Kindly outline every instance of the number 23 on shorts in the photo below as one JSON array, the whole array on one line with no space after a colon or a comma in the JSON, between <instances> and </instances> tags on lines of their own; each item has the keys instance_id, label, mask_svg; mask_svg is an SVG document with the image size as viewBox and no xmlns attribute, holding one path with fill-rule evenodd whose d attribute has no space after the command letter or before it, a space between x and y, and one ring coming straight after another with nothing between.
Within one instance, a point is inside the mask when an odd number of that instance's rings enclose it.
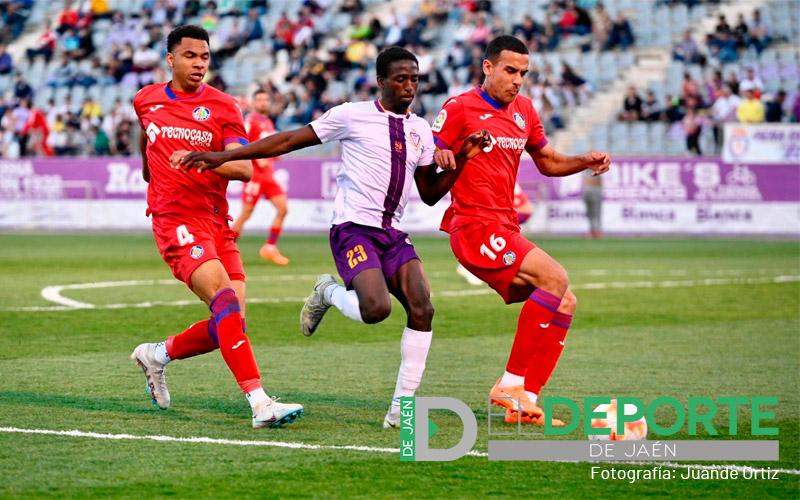
<instances>
[{"instance_id":1,"label":"number 23 on shorts","mask_svg":"<svg viewBox=\"0 0 800 500\"><path fill-rule=\"evenodd\" d=\"M365 262L368 258L364 248L360 243L351 249L346 252L346 256L349 267L352 269L360 263Z\"/></svg>"}]
</instances>

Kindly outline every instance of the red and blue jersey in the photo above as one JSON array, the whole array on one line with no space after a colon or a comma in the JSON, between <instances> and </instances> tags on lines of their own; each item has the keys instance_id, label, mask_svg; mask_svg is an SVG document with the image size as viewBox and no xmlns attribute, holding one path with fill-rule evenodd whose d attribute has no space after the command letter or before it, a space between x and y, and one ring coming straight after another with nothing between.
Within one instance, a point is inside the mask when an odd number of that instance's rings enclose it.
<instances>
[{"instance_id":1,"label":"red and blue jersey","mask_svg":"<svg viewBox=\"0 0 800 500\"><path fill-rule=\"evenodd\" d=\"M464 224L474 221L491 221L516 225L517 217L514 207L514 189L521 157L526 148L541 149L548 143L541 121L529 97L518 96L510 104L503 106L497 102L479 86L446 101L431 127L437 147L458 152L465 138L474 132L484 129L491 133L492 145L466 163L463 170L451 190L451 205L446 212L441 225L442 230L449 232Z\"/></svg>"},{"instance_id":2,"label":"red and blue jersey","mask_svg":"<svg viewBox=\"0 0 800 500\"><path fill-rule=\"evenodd\" d=\"M228 143L248 144L241 111L234 98L204 83L195 93L189 94L177 92L167 83L146 86L136 94L133 103L143 131L147 139L146 156L151 176L147 193L148 212L156 216L173 215L227 220L228 216L228 204L226 198L228 180L212 171L198 173L196 169L186 170L172 168L169 160L172 153L178 150L203 151L222 151Z\"/></svg>"}]
</instances>

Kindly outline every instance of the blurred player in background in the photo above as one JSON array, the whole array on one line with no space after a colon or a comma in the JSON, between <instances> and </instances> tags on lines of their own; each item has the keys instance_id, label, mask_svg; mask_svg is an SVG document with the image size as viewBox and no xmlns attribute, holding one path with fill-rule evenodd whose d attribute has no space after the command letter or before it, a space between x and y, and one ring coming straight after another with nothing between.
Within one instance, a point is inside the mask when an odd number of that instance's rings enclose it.
<instances>
[{"instance_id":1,"label":"blurred player in background","mask_svg":"<svg viewBox=\"0 0 800 500\"><path fill-rule=\"evenodd\" d=\"M517 216L517 222L521 228L529 220L532 215L534 210L534 206L527 196L517 181L514 186L514 199L513 206ZM471 273L460 263L457 264L456 272L466 280L471 285L476 286L480 286L484 284L483 280Z\"/></svg>"},{"instance_id":2,"label":"blurred player in background","mask_svg":"<svg viewBox=\"0 0 800 500\"><path fill-rule=\"evenodd\" d=\"M544 415L537 403L538 395L552 373L560 356L576 304L576 298L570 290L566 271L559 263L520 234L519 220L514 208L514 188L522 153L528 151L540 172L548 176L574 175L589 167L596 176L609 170L610 158L607 153L594 152L579 156L563 156L549 145L540 120L531 100L517 95L529 65L528 50L524 43L512 36L500 36L491 41L487 47L483 64L484 81L482 85L446 101L432 127L438 149L435 155L438 165L447 166L455 161L451 150L459 150L464 139L475 128L485 128L491 136L491 144L459 170L451 192L452 201L442 220L441 229L449 233L452 250L461 264L499 293L506 303L525 302L519 317L517 331L505 372L490 391L490 402L507 409L506 421L544 424ZM554 419L554 425L564 424Z\"/></svg>"},{"instance_id":3,"label":"blurred player in background","mask_svg":"<svg viewBox=\"0 0 800 500\"><path fill-rule=\"evenodd\" d=\"M131 356L144 371L150 396L158 408L167 409L171 401L166 383L165 368L170 361L187 358L220 349L223 358L251 405L253 427L278 427L302 415L303 406L279 403L268 396L262 386L260 373L245 328L245 274L233 233L228 226L229 219L226 192L229 180L248 181L253 173L251 163L244 161L229 162L214 171L202 172L175 169L170 162L171 153L181 150L219 151L238 148L247 143L241 112L234 98L203 83L210 60L208 34L202 27L186 25L175 28L168 36L166 61L172 70L172 79L169 83L145 86L134 98L134 106L142 128L140 148L143 154L143 175L148 184L148 214L152 216L153 231L159 251L177 279L184 282L211 310L211 317L192 325L181 333L158 343L144 343L136 347Z\"/></svg>"},{"instance_id":4,"label":"blurred player in background","mask_svg":"<svg viewBox=\"0 0 800 500\"><path fill-rule=\"evenodd\" d=\"M337 192L330 236L330 244L337 270L344 281L343 287L329 274L321 275L302 309L300 318L302 334L313 335L329 306L334 306L350 319L370 324L382 321L391 313L390 294L394 295L406 309L407 322L401 338L401 363L392 402L384 420L384 428L398 427L400 397L414 395L421 382L432 337L433 306L430 301L430 288L423 267L407 234L398 227L414 181L422 199L428 205L434 205L449 190L457 163L478 154L482 146L488 145L486 134L479 132L465 137L449 171L438 172L433 160L434 148L430 125L423 119L411 113L409 107L415 97L419 80L418 61L412 53L399 47L390 47L380 53L376 62L377 81L381 94L379 100L347 103L334 107L305 127L277 134L239 149L216 153L191 153L182 159L182 164L202 171L235 160L277 156L324 142L341 141L343 167L337 176Z\"/></svg>"},{"instance_id":5,"label":"blurred player in background","mask_svg":"<svg viewBox=\"0 0 800 500\"><path fill-rule=\"evenodd\" d=\"M245 184L242 193L242 212L235 222L232 229L236 238L241 234L243 226L251 216L256 205L262 196L270 201L276 209L276 214L271 226L268 238L260 249L259 254L262 258L278 265L287 265L290 260L280 253L276 245L281 233L283 222L287 214L287 197L282 187L275 181L273 167L275 159L257 159L252 161L253 167L253 178ZM271 135L277 132L269 115L270 97L266 90L260 89L253 94L253 112L249 114L245 120L245 128L247 132L249 142L253 142Z\"/></svg>"}]
</instances>

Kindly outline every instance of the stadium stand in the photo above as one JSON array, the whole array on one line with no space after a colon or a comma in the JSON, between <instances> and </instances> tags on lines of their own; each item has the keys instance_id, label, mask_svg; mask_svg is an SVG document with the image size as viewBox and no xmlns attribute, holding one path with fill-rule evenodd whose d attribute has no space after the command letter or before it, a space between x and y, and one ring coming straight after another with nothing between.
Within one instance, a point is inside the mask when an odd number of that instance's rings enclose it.
<instances>
[{"instance_id":1,"label":"stadium stand","mask_svg":"<svg viewBox=\"0 0 800 500\"><path fill-rule=\"evenodd\" d=\"M570 151L597 148L639 153L685 154L688 134L696 144L695 152L715 151L714 130L731 104L727 99L715 107L726 81L742 93L750 69L760 81L759 98L772 110L771 119L798 120L800 2L785 0L741 0L737 1L661 0L646 2L631 0L431 0L382 2L377 0L226 0L26 1L0 1L6 45L0 45L0 108L3 156L132 154L139 135L129 101L141 86L169 78L163 60L166 33L177 24L196 22L211 32L214 57L209 83L240 97L244 110L254 89L264 87L273 93L273 116L280 129L303 125L334 105L347 100L369 99L375 95L373 60L378 51L386 45L403 44L418 55L423 80L415 112L431 119L446 97L479 83L482 48L492 36L512 32L530 45L532 65L523 92L533 98L549 132L561 148ZM633 83L641 101L639 110L617 123L624 97Z\"/></svg>"}]
</instances>

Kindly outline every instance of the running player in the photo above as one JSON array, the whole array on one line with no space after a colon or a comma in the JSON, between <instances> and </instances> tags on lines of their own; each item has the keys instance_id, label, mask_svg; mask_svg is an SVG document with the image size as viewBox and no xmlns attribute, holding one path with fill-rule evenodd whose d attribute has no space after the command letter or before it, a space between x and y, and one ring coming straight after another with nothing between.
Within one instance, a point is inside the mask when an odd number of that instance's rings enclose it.
<instances>
[{"instance_id":1,"label":"running player","mask_svg":"<svg viewBox=\"0 0 800 500\"><path fill-rule=\"evenodd\" d=\"M432 206L446 193L458 172L457 168L489 144L486 132L477 132L465 137L447 171L438 172L433 162L434 148L430 125L423 119L410 112L409 108L416 94L419 78L418 61L412 53L399 47L390 47L379 53L376 64L377 82L382 96L378 100L342 104L331 109L317 120L302 128L277 134L238 149L217 153L191 153L181 159L182 165L203 171L233 160L278 156L322 142L341 141L343 167L337 176L338 189L329 240L338 272L344 281L344 286L338 284L330 274L321 275L301 311L301 330L306 335L313 335L329 306L334 306L350 319L369 324L380 322L389 316L391 309L390 294L396 296L407 312L407 323L401 338L401 363L392 402L384 420L384 428L396 427L399 422L399 399L404 396L413 396L421 382L432 337L433 310L428 282L422 266L408 235L398 227L414 180L424 202Z\"/></svg>"},{"instance_id":2,"label":"running player","mask_svg":"<svg viewBox=\"0 0 800 500\"><path fill-rule=\"evenodd\" d=\"M289 259L282 255L276 246L281 233L283 222L287 214L287 196L283 189L274 179L274 159L258 159L253 161L253 177L244 187L242 193L242 212L235 222L232 229L237 239L240 234L244 225L251 216L256 205L262 196L268 199L276 209L276 214L273 220L268 238L260 249L259 254L262 258L278 265L285 265L289 264ZM250 143L276 133L276 129L268 113L270 104L269 94L261 88L253 93L253 106L254 112L249 114L245 120L245 127Z\"/></svg>"},{"instance_id":3,"label":"running player","mask_svg":"<svg viewBox=\"0 0 800 500\"><path fill-rule=\"evenodd\" d=\"M247 143L241 113L234 98L203 83L210 59L208 32L198 26L186 25L175 28L168 36L166 61L172 70L172 79L169 83L145 86L134 98L134 106L142 128L143 177L149 183L147 199L155 240L160 253L175 277L186 284L211 310L211 318L192 325L181 333L158 343L145 343L136 347L131 356L144 371L149 394L155 404L162 409L168 409L171 401L165 378L165 367L171 361L190 357L220 349L223 358L250 403L253 427L277 427L293 421L304 413L301 405L280 403L269 397L263 389L259 370L245 330L245 274L232 231L228 227L228 206L225 195L229 179L248 181L252 173L251 162L239 161L226 163L214 171L206 172L187 171L171 167L170 156L175 150L228 151Z\"/></svg>"},{"instance_id":4,"label":"running player","mask_svg":"<svg viewBox=\"0 0 800 500\"><path fill-rule=\"evenodd\" d=\"M442 220L441 229L449 233L452 250L460 263L495 290L507 303L524 302L519 318L516 334L505 372L490 391L491 403L507 408L507 420L543 423L543 413L537 404L538 395L550 377L560 356L576 305L575 295L570 291L567 273L557 261L521 235L514 204L514 186L522 153L526 151L531 155L539 171L546 176L565 176L578 173L589 167L596 176L606 172L611 164L609 155L601 151L578 156L566 156L554 150L545 137L542 124L531 100L517 95L529 65L528 50L522 42L511 36L499 36L488 44L483 63L484 81L482 85L446 101L432 127L438 149L435 155L437 163L445 167L454 162L451 150L458 150L471 130L484 127L491 135L491 145L481 154L465 164L451 190L452 202Z\"/></svg>"}]
</instances>

